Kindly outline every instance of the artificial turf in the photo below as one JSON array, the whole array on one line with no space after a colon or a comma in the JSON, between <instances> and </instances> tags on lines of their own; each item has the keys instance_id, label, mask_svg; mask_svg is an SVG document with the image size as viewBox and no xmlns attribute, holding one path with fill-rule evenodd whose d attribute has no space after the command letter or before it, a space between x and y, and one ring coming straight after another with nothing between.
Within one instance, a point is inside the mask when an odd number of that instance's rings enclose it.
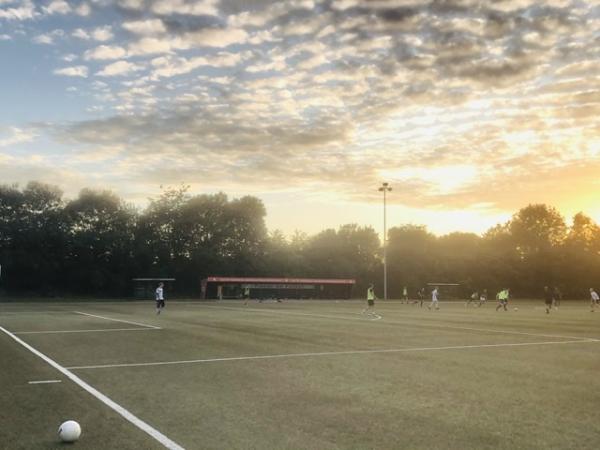
<instances>
[{"instance_id":1,"label":"artificial turf","mask_svg":"<svg viewBox=\"0 0 600 450\"><path fill-rule=\"evenodd\" d=\"M372 320L360 314L364 304L351 301L330 302L288 301L283 303L199 302L168 302L166 310L157 316L150 302L0 303L0 325L72 372L186 449L600 449L600 340L600 312L590 313L585 302L571 302L546 315L540 302L519 301L517 310L495 312L492 303L481 308L465 307L463 303L442 303L439 312L391 301L376 304L382 320ZM73 419L82 423L82 439L67 448L94 449L154 449L162 446L8 336L0 332L1 383L0 400L0 449L63 449L55 433L62 420ZM60 379L62 383L30 385L28 381ZM126 366L130 364L168 362L173 364ZM144 328L145 323L161 329Z\"/></svg>"}]
</instances>

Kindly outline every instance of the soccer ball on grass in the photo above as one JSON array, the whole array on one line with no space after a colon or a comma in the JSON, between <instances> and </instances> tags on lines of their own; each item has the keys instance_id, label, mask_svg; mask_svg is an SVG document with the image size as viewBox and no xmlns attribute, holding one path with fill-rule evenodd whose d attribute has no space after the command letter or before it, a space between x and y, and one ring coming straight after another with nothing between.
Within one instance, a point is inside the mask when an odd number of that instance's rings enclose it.
<instances>
[{"instance_id":1,"label":"soccer ball on grass","mask_svg":"<svg viewBox=\"0 0 600 450\"><path fill-rule=\"evenodd\" d=\"M81 434L81 427L76 421L70 420L61 424L58 431L58 435L63 442L74 442L78 440Z\"/></svg>"}]
</instances>

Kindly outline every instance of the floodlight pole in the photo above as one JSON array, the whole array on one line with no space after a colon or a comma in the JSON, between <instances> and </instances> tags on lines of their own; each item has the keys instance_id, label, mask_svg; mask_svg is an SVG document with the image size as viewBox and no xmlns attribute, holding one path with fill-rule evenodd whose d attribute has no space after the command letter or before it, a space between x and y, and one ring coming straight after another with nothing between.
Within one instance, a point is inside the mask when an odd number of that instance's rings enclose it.
<instances>
[{"instance_id":1,"label":"floodlight pole","mask_svg":"<svg viewBox=\"0 0 600 450\"><path fill-rule=\"evenodd\" d=\"M379 192L383 192L383 205L384 225L383 248L383 255L384 277L384 300L387 300L387 227L386 204L386 193L392 191L392 189L387 182L383 182L381 187L377 188Z\"/></svg>"}]
</instances>

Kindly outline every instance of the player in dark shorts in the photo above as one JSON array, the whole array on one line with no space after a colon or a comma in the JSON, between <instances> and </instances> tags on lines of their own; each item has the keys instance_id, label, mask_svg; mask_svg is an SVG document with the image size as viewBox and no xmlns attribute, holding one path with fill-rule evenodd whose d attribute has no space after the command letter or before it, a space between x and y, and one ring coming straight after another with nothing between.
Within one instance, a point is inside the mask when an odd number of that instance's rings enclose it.
<instances>
[{"instance_id":1,"label":"player in dark shorts","mask_svg":"<svg viewBox=\"0 0 600 450\"><path fill-rule=\"evenodd\" d=\"M484 289L480 295L479 299L479 303L478 307L481 307L487 300L487 289Z\"/></svg>"},{"instance_id":2,"label":"player in dark shorts","mask_svg":"<svg viewBox=\"0 0 600 450\"><path fill-rule=\"evenodd\" d=\"M554 299L554 297L553 293L548 286L544 286L544 296L546 312L548 315L553 305Z\"/></svg>"},{"instance_id":3,"label":"player in dark shorts","mask_svg":"<svg viewBox=\"0 0 600 450\"><path fill-rule=\"evenodd\" d=\"M244 304L245 305L247 305L248 301L250 298L250 289L249 287L245 287L243 292Z\"/></svg>"},{"instance_id":4,"label":"player in dark shorts","mask_svg":"<svg viewBox=\"0 0 600 450\"><path fill-rule=\"evenodd\" d=\"M590 291L591 301L590 305L591 307L591 311L589 312L594 312L595 310L595 306L599 304L600 304L600 297L594 289L595 288L590 288L589 291Z\"/></svg>"},{"instance_id":5,"label":"player in dark shorts","mask_svg":"<svg viewBox=\"0 0 600 450\"><path fill-rule=\"evenodd\" d=\"M164 294L163 287L164 289L164 283L160 282L158 286L155 291L156 307L156 314L160 314L163 308L165 307Z\"/></svg>"},{"instance_id":6,"label":"player in dark shorts","mask_svg":"<svg viewBox=\"0 0 600 450\"><path fill-rule=\"evenodd\" d=\"M509 309L507 309L508 301L510 296L510 292L508 288L506 288L497 293L496 298L499 302L496 308L496 312L497 311L502 308L506 311Z\"/></svg>"},{"instance_id":7,"label":"player in dark shorts","mask_svg":"<svg viewBox=\"0 0 600 450\"><path fill-rule=\"evenodd\" d=\"M376 318L381 318L381 316L380 316L375 312L374 307L376 296L374 290L374 285L370 284L367 290L367 306L362 312L362 314L365 314L373 316Z\"/></svg>"},{"instance_id":8,"label":"player in dark shorts","mask_svg":"<svg viewBox=\"0 0 600 450\"><path fill-rule=\"evenodd\" d=\"M404 303L408 304L409 302L408 290L406 286L403 287L402 303Z\"/></svg>"},{"instance_id":9,"label":"player in dark shorts","mask_svg":"<svg viewBox=\"0 0 600 450\"><path fill-rule=\"evenodd\" d=\"M478 291L474 291L471 295L467 302L465 306L470 306L470 304L474 302L479 300L479 293Z\"/></svg>"},{"instance_id":10,"label":"player in dark shorts","mask_svg":"<svg viewBox=\"0 0 600 450\"><path fill-rule=\"evenodd\" d=\"M562 294L561 290L557 287L554 287L553 290L553 297L554 299L553 306L556 311L560 305L562 298Z\"/></svg>"},{"instance_id":11,"label":"player in dark shorts","mask_svg":"<svg viewBox=\"0 0 600 450\"><path fill-rule=\"evenodd\" d=\"M423 302L425 297L425 288L420 288L417 293L419 298L418 301L421 307L423 306Z\"/></svg>"}]
</instances>

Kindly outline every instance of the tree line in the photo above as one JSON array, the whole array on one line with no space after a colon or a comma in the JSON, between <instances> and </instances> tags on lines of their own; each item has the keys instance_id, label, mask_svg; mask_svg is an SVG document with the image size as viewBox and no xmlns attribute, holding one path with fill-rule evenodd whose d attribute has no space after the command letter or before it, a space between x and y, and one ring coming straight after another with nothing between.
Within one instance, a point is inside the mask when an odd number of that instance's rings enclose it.
<instances>
[{"instance_id":1,"label":"tree line","mask_svg":"<svg viewBox=\"0 0 600 450\"><path fill-rule=\"evenodd\" d=\"M7 294L52 296L73 295L108 297L130 296L133 292L132 277L174 277L177 295L199 297L201 279L207 276L256 276L356 278L354 295L361 298L369 283L374 282L378 291L382 292L383 255L381 242L374 228L349 224L310 235L299 232L288 238L279 231L269 232L265 224L266 210L261 200L253 196L231 199L223 193L208 195L191 195L186 186L165 189L141 211L111 192L83 189L75 199L66 200L58 187L32 181L23 188L16 185L0 185L0 263L2 267L0 289ZM482 235L458 232L436 237L424 226L405 224L389 228L387 254L389 298L399 298L405 285L411 294L431 281L460 283L464 294L485 288L492 292L508 286L516 296L540 296L544 285L556 286L568 297L581 298L600 281L600 227L588 216L578 212L569 226L555 208L542 204L531 204L516 212L508 222L495 226Z\"/></svg>"}]
</instances>

